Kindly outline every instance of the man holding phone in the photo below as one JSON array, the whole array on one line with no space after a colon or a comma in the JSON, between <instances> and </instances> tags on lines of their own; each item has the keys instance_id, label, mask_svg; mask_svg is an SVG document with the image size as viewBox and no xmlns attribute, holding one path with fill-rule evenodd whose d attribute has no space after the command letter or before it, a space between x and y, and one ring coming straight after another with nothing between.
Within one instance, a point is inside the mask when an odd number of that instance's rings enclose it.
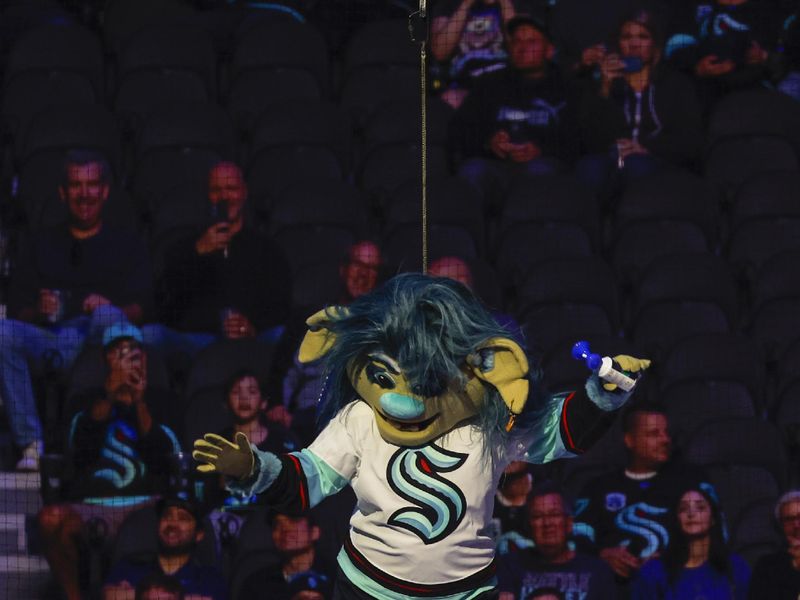
<instances>
[{"instance_id":1,"label":"man holding phone","mask_svg":"<svg viewBox=\"0 0 800 600\"><path fill-rule=\"evenodd\" d=\"M212 167L209 173L208 194L210 220L208 225L178 241L166 254L168 259L161 282L161 323L146 325L143 330L145 342L162 350L170 357L180 356L191 357L204 347L220 338L233 339L257 337L272 342L279 336L289 313L291 286L288 264L282 250L262 234L247 227L245 213L248 191L241 169L233 162L220 162Z\"/></svg>"},{"instance_id":2,"label":"man holding phone","mask_svg":"<svg viewBox=\"0 0 800 600\"><path fill-rule=\"evenodd\" d=\"M517 15L507 23L509 68L483 80L467 98L457 113L452 123L453 145L464 160L458 174L477 186L491 202L499 194L503 195L517 176L550 174L563 168L577 155L578 141L571 94L552 61L555 50L544 25L530 15Z\"/></svg>"}]
</instances>

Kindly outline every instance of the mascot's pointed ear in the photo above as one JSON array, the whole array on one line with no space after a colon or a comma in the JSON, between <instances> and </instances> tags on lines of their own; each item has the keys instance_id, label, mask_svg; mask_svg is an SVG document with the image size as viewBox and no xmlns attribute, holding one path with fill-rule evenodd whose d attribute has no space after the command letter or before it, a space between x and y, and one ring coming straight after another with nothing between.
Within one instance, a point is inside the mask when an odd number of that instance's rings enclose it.
<instances>
[{"instance_id":1,"label":"mascot's pointed ear","mask_svg":"<svg viewBox=\"0 0 800 600\"><path fill-rule=\"evenodd\" d=\"M514 418L521 413L528 396L529 388L529 382L527 378L529 367L527 358L521 347L510 338L491 338L479 346L476 351L467 357L467 361L471 366L476 377L494 386L498 391L511 414L508 430L512 427Z\"/></svg>"},{"instance_id":2,"label":"mascot's pointed ear","mask_svg":"<svg viewBox=\"0 0 800 600\"><path fill-rule=\"evenodd\" d=\"M346 316L348 312L346 308L337 306L320 310L306 320L308 330L299 348L298 359L301 363L308 363L322 358L331 348L335 342L336 336L329 330L328 325L332 319Z\"/></svg>"}]
</instances>

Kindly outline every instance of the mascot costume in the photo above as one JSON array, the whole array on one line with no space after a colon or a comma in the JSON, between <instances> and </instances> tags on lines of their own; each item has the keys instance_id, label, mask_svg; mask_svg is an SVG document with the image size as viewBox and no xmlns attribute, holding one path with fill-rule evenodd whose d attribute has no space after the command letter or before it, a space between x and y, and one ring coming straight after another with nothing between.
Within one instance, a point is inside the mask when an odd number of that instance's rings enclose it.
<instances>
[{"instance_id":1,"label":"mascot costume","mask_svg":"<svg viewBox=\"0 0 800 600\"><path fill-rule=\"evenodd\" d=\"M319 407L323 429L308 448L282 456L256 450L240 432L232 443L211 433L196 441L193 455L201 472L218 472L226 475L229 489L247 495L257 492L266 503L284 511L305 510L350 484L357 498L348 538L339 554L335 598L418 598L459 599L495 597L494 550L491 523L495 490L503 470L513 459L539 463L579 454L603 434L629 394L591 374L584 390L546 397L523 351L464 285L448 279L418 274L396 275L377 290L354 301L348 308L328 308L307 319L308 330L299 350L300 361L325 360L327 379ZM620 356L614 358L625 371L635 373L649 366L649 361Z\"/></svg>"}]
</instances>

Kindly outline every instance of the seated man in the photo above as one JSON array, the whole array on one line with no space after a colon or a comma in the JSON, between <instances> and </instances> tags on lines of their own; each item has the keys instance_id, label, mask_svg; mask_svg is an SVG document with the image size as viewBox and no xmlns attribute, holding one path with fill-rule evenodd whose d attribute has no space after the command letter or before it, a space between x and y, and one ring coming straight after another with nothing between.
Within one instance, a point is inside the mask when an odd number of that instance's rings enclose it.
<instances>
[{"instance_id":1,"label":"seated man","mask_svg":"<svg viewBox=\"0 0 800 600\"><path fill-rule=\"evenodd\" d=\"M605 475L590 483L582 492L576 506L576 520L581 522L583 535L577 540L590 542L617 575L618 584L627 585L647 559L661 552L669 543L668 527L670 520L669 512L677 504L680 494L687 486L698 485L715 495L711 485L703 472L697 468L671 461L672 443L668 428L668 419L662 408L655 404L633 403L623 417L624 444L628 452L628 463L624 470Z\"/></svg>"},{"instance_id":2,"label":"seated man","mask_svg":"<svg viewBox=\"0 0 800 600\"><path fill-rule=\"evenodd\" d=\"M156 555L138 560L124 558L112 567L103 589L103 600L133 600L136 588L142 580L154 574L168 575L177 579L186 596L199 600L226 600L229 595L227 584L221 573L212 567L198 565L193 559L193 553L197 545L204 537L200 513L192 503L176 497L161 499L157 506L158 516L158 550Z\"/></svg>"},{"instance_id":3,"label":"seated man","mask_svg":"<svg viewBox=\"0 0 800 600\"><path fill-rule=\"evenodd\" d=\"M152 289L150 262L145 245L135 234L106 224L103 219L103 208L109 196L111 167L102 155L92 152L75 151L67 154L65 165L65 179L58 192L68 209L69 222L22 239L11 277L8 320L0 320L0 391L10 423L14 441L23 451L17 470L38 470L39 458L43 451L42 427L38 417L29 368L29 362L40 370L43 366L65 370L71 366L86 340L98 343L105 327L117 322L140 321L151 301Z\"/></svg>"},{"instance_id":4,"label":"seated man","mask_svg":"<svg viewBox=\"0 0 800 600\"><path fill-rule=\"evenodd\" d=\"M543 484L532 492L527 505L527 517L529 529L535 548L514 550L500 561L498 572L500 599L528 598L535 592L544 588L556 588L566 599L597 600L613 599L617 594L612 571L603 561L590 555L577 552L569 547L573 521L571 506L557 487Z\"/></svg>"},{"instance_id":5,"label":"seated man","mask_svg":"<svg viewBox=\"0 0 800 600\"><path fill-rule=\"evenodd\" d=\"M167 489L171 457L180 451L176 436L169 428L155 420L145 398L147 383L147 357L141 346L141 331L129 324L110 326L103 335L105 357L109 372L105 384L105 393L94 399L89 407L74 416L67 442L72 479L67 483L67 495L76 501L68 504L45 505L38 517L45 555L49 562L54 576L69 600L80 600L78 540L85 522L94 518L102 519L108 526L109 533L113 535L126 515L133 509L153 502L155 496Z\"/></svg>"},{"instance_id":6,"label":"seated man","mask_svg":"<svg viewBox=\"0 0 800 600\"><path fill-rule=\"evenodd\" d=\"M578 148L576 107L564 81L552 61L555 50L543 25L530 16L517 16L508 23L510 67L492 77L484 79L469 96L456 114L451 125L452 143L458 159L465 159L458 174L480 189L491 205L496 204L516 176L549 174L560 170L576 156Z\"/></svg>"},{"instance_id":7,"label":"seated man","mask_svg":"<svg viewBox=\"0 0 800 600\"><path fill-rule=\"evenodd\" d=\"M302 576L311 571L321 574L331 580L336 567L328 563L316 552L316 544L320 536L320 529L309 514L298 516L290 516L283 514L275 514L272 520L272 537L279 560L270 567L255 572L245 580L239 596L245 598L258 598L264 596L264 590L269 590L269 599L274 600L290 600L293 594L292 578Z\"/></svg>"},{"instance_id":8,"label":"seated man","mask_svg":"<svg viewBox=\"0 0 800 600\"><path fill-rule=\"evenodd\" d=\"M773 600L794 600L800 596L800 490L793 490L784 494L777 502L775 513L786 541L786 548L782 551L761 557L756 564L750 583L749 599L755 600L766 598Z\"/></svg>"},{"instance_id":9,"label":"seated man","mask_svg":"<svg viewBox=\"0 0 800 600\"><path fill-rule=\"evenodd\" d=\"M163 350L168 357L192 357L202 348L221 338L232 339L255 337L274 342L281 334L289 313L291 287L288 264L282 251L265 236L247 226L245 219L245 207L248 191L240 168L231 162L220 162L210 170L208 198L213 224L175 243L167 254L167 262L161 282L162 292L162 324L146 325L143 330L146 343Z\"/></svg>"}]
</instances>

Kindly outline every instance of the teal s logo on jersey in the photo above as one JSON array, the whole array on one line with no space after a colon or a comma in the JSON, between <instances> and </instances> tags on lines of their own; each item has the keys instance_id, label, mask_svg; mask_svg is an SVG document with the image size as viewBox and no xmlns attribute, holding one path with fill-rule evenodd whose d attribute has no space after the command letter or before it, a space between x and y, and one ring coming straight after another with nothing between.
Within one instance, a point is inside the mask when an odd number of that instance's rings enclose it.
<instances>
[{"instance_id":1,"label":"teal s logo on jersey","mask_svg":"<svg viewBox=\"0 0 800 600\"><path fill-rule=\"evenodd\" d=\"M669 535L666 528L656 520L669 511L665 508L652 506L644 502L640 502L631 505L619 511L615 519L615 524L620 530L637 537L645 544L639 553L639 557L646 558L663 549L668 545ZM629 539L626 545L632 543Z\"/></svg>"},{"instance_id":2,"label":"teal s logo on jersey","mask_svg":"<svg viewBox=\"0 0 800 600\"><path fill-rule=\"evenodd\" d=\"M441 473L451 472L463 465L467 458L467 454L448 451L433 444L420 448L402 448L395 453L390 460L387 469L387 479L393 491L406 500L413 503L415 507L402 508L393 513L389 519L388 523L408 530L417 535L426 545L438 542L454 531L464 517L466 510L466 501L462 491L450 481L441 476Z\"/></svg>"}]
</instances>

